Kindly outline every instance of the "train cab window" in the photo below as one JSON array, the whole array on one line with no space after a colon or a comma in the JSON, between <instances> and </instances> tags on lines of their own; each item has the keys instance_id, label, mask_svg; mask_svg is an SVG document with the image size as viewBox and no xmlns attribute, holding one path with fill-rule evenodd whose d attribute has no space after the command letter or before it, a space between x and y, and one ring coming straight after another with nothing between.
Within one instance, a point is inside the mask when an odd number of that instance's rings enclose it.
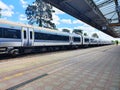
<instances>
[{"instance_id":1,"label":"train cab window","mask_svg":"<svg viewBox=\"0 0 120 90\"><path fill-rule=\"evenodd\" d=\"M24 31L24 39L26 39L26 31Z\"/></svg>"},{"instance_id":2,"label":"train cab window","mask_svg":"<svg viewBox=\"0 0 120 90\"><path fill-rule=\"evenodd\" d=\"M32 36L32 31L30 31L30 39L34 38Z\"/></svg>"}]
</instances>

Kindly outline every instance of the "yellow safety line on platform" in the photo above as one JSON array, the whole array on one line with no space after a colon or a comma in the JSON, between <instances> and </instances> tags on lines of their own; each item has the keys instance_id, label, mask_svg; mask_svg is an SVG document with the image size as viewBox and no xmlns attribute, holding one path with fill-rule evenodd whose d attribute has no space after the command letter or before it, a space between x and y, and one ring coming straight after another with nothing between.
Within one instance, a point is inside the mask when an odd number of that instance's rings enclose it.
<instances>
[{"instance_id":1,"label":"yellow safety line on platform","mask_svg":"<svg viewBox=\"0 0 120 90\"><path fill-rule=\"evenodd\" d=\"M1 80L0 81L1 82L5 80L9 80L16 77L21 76L24 74L22 73L16 73L18 74L13 74L15 75L5 77Z\"/></svg>"},{"instance_id":2,"label":"yellow safety line on platform","mask_svg":"<svg viewBox=\"0 0 120 90\"><path fill-rule=\"evenodd\" d=\"M63 62L68 61L66 60L62 61L58 61L54 63L43 66L37 68L27 71L26 71L19 73L15 74L11 76L4 77L4 78L0 80L0 82L7 80L9 80L23 75L32 71L36 71L35 70L44 68L48 66L50 66Z\"/></svg>"},{"instance_id":3,"label":"yellow safety line on platform","mask_svg":"<svg viewBox=\"0 0 120 90\"><path fill-rule=\"evenodd\" d=\"M66 60L61 61L57 61L54 63L46 65L33 69L19 73L15 74L11 76L4 77L4 78L0 80L0 82L7 80L9 80L23 75L32 71L36 71L35 70L44 68L49 66L53 66L53 65L67 61L69 59L66 58ZM76 55L75 59L77 57ZM64 59L65 59L65 58L64 58Z\"/></svg>"}]
</instances>

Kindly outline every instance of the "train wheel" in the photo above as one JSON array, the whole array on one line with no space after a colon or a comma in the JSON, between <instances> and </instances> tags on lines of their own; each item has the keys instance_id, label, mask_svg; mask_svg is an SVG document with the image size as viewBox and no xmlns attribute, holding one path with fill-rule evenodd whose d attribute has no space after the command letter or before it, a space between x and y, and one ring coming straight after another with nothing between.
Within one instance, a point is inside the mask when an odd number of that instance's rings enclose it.
<instances>
[{"instance_id":1,"label":"train wheel","mask_svg":"<svg viewBox=\"0 0 120 90\"><path fill-rule=\"evenodd\" d=\"M18 49L14 49L10 51L10 54L14 57L18 55L19 55L19 50Z\"/></svg>"}]
</instances>

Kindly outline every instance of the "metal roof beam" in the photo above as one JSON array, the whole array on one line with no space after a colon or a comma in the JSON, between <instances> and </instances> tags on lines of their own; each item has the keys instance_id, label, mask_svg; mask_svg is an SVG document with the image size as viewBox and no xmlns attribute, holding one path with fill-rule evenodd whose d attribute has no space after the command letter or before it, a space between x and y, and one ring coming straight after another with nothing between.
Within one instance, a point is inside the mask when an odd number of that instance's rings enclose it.
<instances>
[{"instance_id":1,"label":"metal roof beam","mask_svg":"<svg viewBox=\"0 0 120 90\"><path fill-rule=\"evenodd\" d=\"M114 11L110 12L103 15L106 16L112 13L116 12L117 11Z\"/></svg>"},{"instance_id":2,"label":"metal roof beam","mask_svg":"<svg viewBox=\"0 0 120 90\"><path fill-rule=\"evenodd\" d=\"M119 24L120 22L120 7L118 3L118 0L114 0L116 7L116 13L117 11L118 18Z\"/></svg>"},{"instance_id":3,"label":"metal roof beam","mask_svg":"<svg viewBox=\"0 0 120 90\"><path fill-rule=\"evenodd\" d=\"M61 3L72 1L70 0L62 0Z\"/></svg>"},{"instance_id":4,"label":"metal roof beam","mask_svg":"<svg viewBox=\"0 0 120 90\"><path fill-rule=\"evenodd\" d=\"M86 23L102 31L103 32L104 32L112 36L117 37L118 37L116 33L114 32L113 31L112 27L109 27L108 25L109 23L105 16L103 14L97 6L93 0L43 0L49 3L63 11L71 15L80 20L81 20ZM103 31L103 27L106 27L105 31L104 29ZM102 0L105 1L109 1L107 0ZM115 2L113 0L111 1ZM96 19L98 19L98 20L94 20ZM112 0L108 0L110 1ZM94 18L95 16L95 19Z\"/></svg>"},{"instance_id":5,"label":"metal roof beam","mask_svg":"<svg viewBox=\"0 0 120 90\"><path fill-rule=\"evenodd\" d=\"M95 13L96 13L102 18L105 20L106 20L106 19L102 13L93 1L94 0L87 0L90 6L94 9Z\"/></svg>"},{"instance_id":6,"label":"metal roof beam","mask_svg":"<svg viewBox=\"0 0 120 90\"><path fill-rule=\"evenodd\" d=\"M113 23L109 24L110 27L115 26L120 26L120 23Z\"/></svg>"},{"instance_id":7,"label":"metal roof beam","mask_svg":"<svg viewBox=\"0 0 120 90\"><path fill-rule=\"evenodd\" d=\"M113 0L107 0L102 3L97 5L98 7L99 8L100 8L113 2Z\"/></svg>"}]
</instances>

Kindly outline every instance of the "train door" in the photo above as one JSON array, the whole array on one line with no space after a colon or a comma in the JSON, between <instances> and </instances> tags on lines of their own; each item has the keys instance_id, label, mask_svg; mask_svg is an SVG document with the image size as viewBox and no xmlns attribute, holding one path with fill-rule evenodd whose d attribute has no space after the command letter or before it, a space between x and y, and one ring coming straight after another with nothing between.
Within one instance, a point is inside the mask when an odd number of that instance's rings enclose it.
<instances>
[{"instance_id":1,"label":"train door","mask_svg":"<svg viewBox=\"0 0 120 90\"><path fill-rule=\"evenodd\" d=\"M33 46L34 40L34 33L32 28L29 28L29 35L28 44L29 42L28 46Z\"/></svg>"},{"instance_id":2,"label":"train door","mask_svg":"<svg viewBox=\"0 0 120 90\"><path fill-rule=\"evenodd\" d=\"M24 27L22 27L22 46L28 46L28 36L29 38L28 33L28 28Z\"/></svg>"}]
</instances>

